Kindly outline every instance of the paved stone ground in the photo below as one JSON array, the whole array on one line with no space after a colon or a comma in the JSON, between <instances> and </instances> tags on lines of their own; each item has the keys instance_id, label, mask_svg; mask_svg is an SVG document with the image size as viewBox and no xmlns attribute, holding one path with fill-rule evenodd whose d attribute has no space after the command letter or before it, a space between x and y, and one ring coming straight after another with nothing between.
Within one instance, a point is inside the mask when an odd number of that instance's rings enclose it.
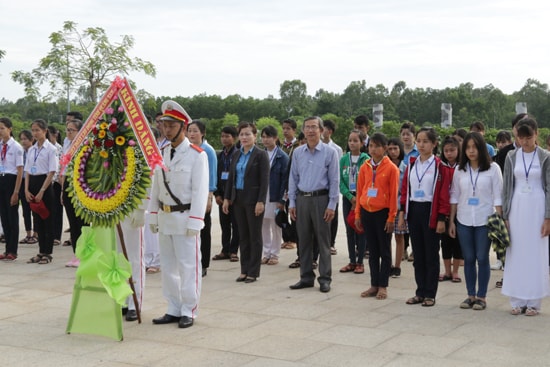
<instances>
[{"instance_id":1,"label":"paved stone ground","mask_svg":"<svg viewBox=\"0 0 550 367\"><path fill-rule=\"evenodd\" d=\"M404 301L415 293L412 263L403 263L401 279L390 279L388 300L363 299L358 295L369 286L368 272L362 275L337 273L347 262L344 227L341 219L337 242L338 254L332 257L334 274L331 293L320 293L318 287L293 292L287 287L298 280L299 271L286 266L295 259L295 250L282 250L280 265L262 267L261 279L251 284L235 283L235 279L239 274L239 264L226 261L212 261L203 285L200 313L192 329L178 329L175 324L156 326L150 320L164 313L166 305L161 293L160 274L148 275L141 324L124 322L124 341L119 342L103 337L78 334L65 335L71 300L75 269L63 267L72 255L71 247L55 247L54 262L48 265L26 264L26 260L37 252L37 245L20 245L20 259L12 263L0 263L0 366L114 366L317 366L461 366L550 366L550 311L547 300L543 304L543 311L538 317L510 316L508 300L493 285L501 276L501 271L493 271L488 296L488 308L484 311L462 310L457 306L466 297L465 284L440 283L436 307L407 306ZM219 252L219 226L215 215L213 221L213 254Z\"/></svg>"}]
</instances>

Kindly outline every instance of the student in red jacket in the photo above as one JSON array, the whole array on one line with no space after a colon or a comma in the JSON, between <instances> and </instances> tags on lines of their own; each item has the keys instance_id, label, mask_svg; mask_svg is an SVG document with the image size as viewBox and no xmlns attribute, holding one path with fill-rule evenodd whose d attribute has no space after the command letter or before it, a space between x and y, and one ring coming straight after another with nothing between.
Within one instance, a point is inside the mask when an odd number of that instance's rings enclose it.
<instances>
[{"instance_id":1,"label":"student in red jacket","mask_svg":"<svg viewBox=\"0 0 550 367\"><path fill-rule=\"evenodd\" d=\"M418 158L412 158L404 174L402 185L398 227L405 228L405 217L407 219L414 255L414 268L417 287L415 296L407 300L406 304L421 304L425 307L430 307L434 305L438 286L439 268L439 244L440 234L445 231L445 222L450 212L450 206L449 189L452 178L450 169L442 163L440 159L433 154L437 146L437 132L432 128L426 127L419 130L416 136L416 143L420 154Z\"/></svg>"},{"instance_id":2,"label":"student in red jacket","mask_svg":"<svg viewBox=\"0 0 550 367\"><path fill-rule=\"evenodd\" d=\"M381 133L375 133L369 140L369 153L371 157L360 169L357 186L357 196L359 203L355 209L355 225L360 229L364 228L367 242L370 251L369 262L371 282L371 288L361 293L361 297L375 297L380 300L387 299L387 289L391 266L391 238L394 228L397 211L397 202L400 171L386 154L388 143L387 137Z\"/></svg>"}]
</instances>

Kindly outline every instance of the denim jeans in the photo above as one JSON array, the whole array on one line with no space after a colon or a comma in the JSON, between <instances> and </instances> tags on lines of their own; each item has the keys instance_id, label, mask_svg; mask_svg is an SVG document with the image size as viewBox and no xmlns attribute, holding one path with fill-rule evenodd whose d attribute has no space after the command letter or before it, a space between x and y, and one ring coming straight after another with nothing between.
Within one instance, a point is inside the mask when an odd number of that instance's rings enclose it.
<instances>
[{"instance_id":1,"label":"denim jeans","mask_svg":"<svg viewBox=\"0 0 550 367\"><path fill-rule=\"evenodd\" d=\"M349 257L349 262L352 264L363 264L363 261L366 249L366 238L365 233L359 234L351 227L348 224L346 219L348 215L351 210L352 205L350 201L345 197L343 197L342 204L344 221L346 229L347 245Z\"/></svg>"},{"instance_id":2,"label":"denim jeans","mask_svg":"<svg viewBox=\"0 0 550 367\"><path fill-rule=\"evenodd\" d=\"M457 229L458 236L464 260L464 269L467 291L469 296L476 296L479 298L485 298L490 277L490 264L489 259L490 241L488 237L488 226L482 226L475 227L471 226L465 226L458 222ZM477 295L476 293L476 280L478 285ZM477 262L477 270L476 267L476 260Z\"/></svg>"}]
</instances>

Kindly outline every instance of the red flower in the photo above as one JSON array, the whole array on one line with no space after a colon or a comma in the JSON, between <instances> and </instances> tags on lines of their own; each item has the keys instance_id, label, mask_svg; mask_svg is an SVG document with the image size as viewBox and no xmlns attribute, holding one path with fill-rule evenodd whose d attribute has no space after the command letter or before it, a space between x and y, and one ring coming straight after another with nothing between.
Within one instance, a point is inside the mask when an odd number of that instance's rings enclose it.
<instances>
[{"instance_id":1,"label":"red flower","mask_svg":"<svg viewBox=\"0 0 550 367\"><path fill-rule=\"evenodd\" d=\"M107 139L106 141L105 139L104 146L107 148L109 148L114 146L114 141L111 139Z\"/></svg>"},{"instance_id":2,"label":"red flower","mask_svg":"<svg viewBox=\"0 0 550 367\"><path fill-rule=\"evenodd\" d=\"M109 125L109 131L113 133L117 131L118 128L116 123L113 123Z\"/></svg>"},{"instance_id":3,"label":"red flower","mask_svg":"<svg viewBox=\"0 0 550 367\"><path fill-rule=\"evenodd\" d=\"M101 141L98 139L94 139L94 141L93 141L95 146L97 147L101 147Z\"/></svg>"},{"instance_id":4,"label":"red flower","mask_svg":"<svg viewBox=\"0 0 550 367\"><path fill-rule=\"evenodd\" d=\"M98 129L97 127L94 127L92 131L94 135L97 135L99 130Z\"/></svg>"}]
</instances>

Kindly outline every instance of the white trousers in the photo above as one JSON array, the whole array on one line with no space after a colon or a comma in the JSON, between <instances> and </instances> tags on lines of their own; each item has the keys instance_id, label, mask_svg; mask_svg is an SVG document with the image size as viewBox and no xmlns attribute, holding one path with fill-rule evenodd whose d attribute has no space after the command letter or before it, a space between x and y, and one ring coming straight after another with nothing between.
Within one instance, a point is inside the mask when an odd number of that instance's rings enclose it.
<instances>
[{"instance_id":1,"label":"white trousers","mask_svg":"<svg viewBox=\"0 0 550 367\"><path fill-rule=\"evenodd\" d=\"M143 254L143 227L136 228L132 226L129 217L127 217L121 222L121 226L128 258L132 268L132 278L134 287L140 310L142 309L143 292L145 284L145 264ZM127 298L128 310L136 310L136 306L132 295ZM115 230L119 252L122 252L118 231Z\"/></svg>"},{"instance_id":2,"label":"white trousers","mask_svg":"<svg viewBox=\"0 0 550 367\"><path fill-rule=\"evenodd\" d=\"M158 233L152 233L150 230L148 220L149 216L145 215L146 221L144 228L144 236L145 250L144 254L145 264L146 267L160 267L160 258L159 241L159 237Z\"/></svg>"},{"instance_id":3,"label":"white trousers","mask_svg":"<svg viewBox=\"0 0 550 367\"><path fill-rule=\"evenodd\" d=\"M542 303L542 299L525 300L513 297L510 297L510 303L512 307L513 308L520 307L518 308L525 307L529 307L534 308L540 311Z\"/></svg>"},{"instance_id":4,"label":"white trousers","mask_svg":"<svg viewBox=\"0 0 550 367\"><path fill-rule=\"evenodd\" d=\"M177 235L165 235L159 232L160 256L162 270L161 274L163 294L168 303L167 314L178 317L185 316L195 318L197 314L201 290L202 278L202 271L200 245L200 235L193 236Z\"/></svg>"},{"instance_id":5,"label":"white trousers","mask_svg":"<svg viewBox=\"0 0 550 367\"><path fill-rule=\"evenodd\" d=\"M263 253L263 257L268 258L273 258L278 259L281 247L282 239L282 230L276 223L275 218L268 218L264 217L262 224Z\"/></svg>"}]
</instances>

